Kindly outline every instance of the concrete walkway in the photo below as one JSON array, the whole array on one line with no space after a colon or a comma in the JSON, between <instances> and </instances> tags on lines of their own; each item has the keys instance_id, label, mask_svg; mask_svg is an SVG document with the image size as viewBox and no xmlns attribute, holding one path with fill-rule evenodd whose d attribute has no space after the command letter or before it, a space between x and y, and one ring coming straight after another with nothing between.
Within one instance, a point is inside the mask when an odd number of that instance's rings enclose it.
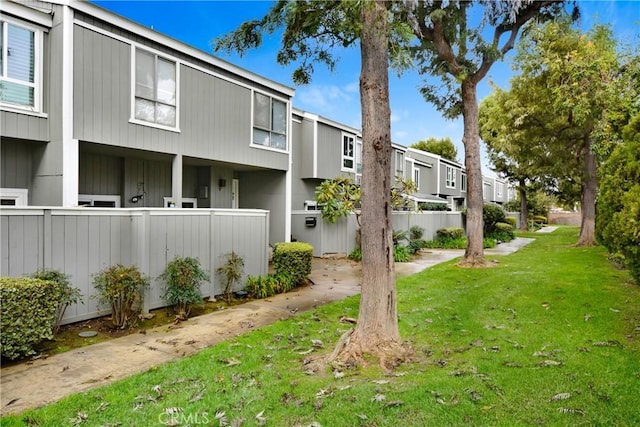
<instances>
[{"instance_id":1,"label":"concrete walkway","mask_svg":"<svg viewBox=\"0 0 640 427\"><path fill-rule=\"evenodd\" d=\"M535 231L538 233L551 233L557 229L559 227L553 226L546 226L544 227L543 227L538 230Z\"/></svg>"},{"instance_id":2,"label":"concrete walkway","mask_svg":"<svg viewBox=\"0 0 640 427\"><path fill-rule=\"evenodd\" d=\"M314 259L311 278L315 284L289 293L262 300L257 300L191 319L178 325L164 326L149 331L111 340L37 360L2 368L0 372L0 414L4 415L46 405L74 393L83 392L179 358L186 356L253 329L262 327L330 302L338 301L360 292L361 272L360 264L343 259ZM434 265L462 256L463 250L426 250L409 263L395 263L397 277L414 274ZM535 239L517 238L512 242L484 251L488 255L503 255L513 253Z\"/></svg>"}]
</instances>

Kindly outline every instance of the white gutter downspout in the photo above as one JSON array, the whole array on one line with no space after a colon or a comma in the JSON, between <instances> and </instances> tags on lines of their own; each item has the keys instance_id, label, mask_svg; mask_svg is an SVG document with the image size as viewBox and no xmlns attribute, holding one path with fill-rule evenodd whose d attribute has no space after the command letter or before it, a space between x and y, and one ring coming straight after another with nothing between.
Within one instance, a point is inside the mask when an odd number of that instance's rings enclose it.
<instances>
[{"instance_id":1,"label":"white gutter downspout","mask_svg":"<svg viewBox=\"0 0 640 427\"><path fill-rule=\"evenodd\" d=\"M62 119L61 117L63 162L62 173L62 207L74 207L78 205L79 169L79 143L77 139L73 139L73 122L74 118L73 91L73 79L74 75L73 64L73 50L74 46L73 33L73 10L67 5L63 5L62 10L62 102Z\"/></svg>"},{"instance_id":2,"label":"white gutter downspout","mask_svg":"<svg viewBox=\"0 0 640 427\"><path fill-rule=\"evenodd\" d=\"M293 159L294 144L293 139L293 126L291 101L286 104L288 105L287 123L288 122L287 128L289 148L288 153L288 168L285 177L285 234L283 242L291 242L292 218L292 205Z\"/></svg>"}]
</instances>

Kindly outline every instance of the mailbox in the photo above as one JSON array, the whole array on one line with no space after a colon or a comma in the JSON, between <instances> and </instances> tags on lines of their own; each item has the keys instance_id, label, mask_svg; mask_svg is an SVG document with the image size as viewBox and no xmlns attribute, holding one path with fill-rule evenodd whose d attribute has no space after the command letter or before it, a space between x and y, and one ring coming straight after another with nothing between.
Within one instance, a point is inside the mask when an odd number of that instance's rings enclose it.
<instances>
[{"instance_id":1,"label":"mailbox","mask_svg":"<svg viewBox=\"0 0 640 427\"><path fill-rule=\"evenodd\" d=\"M317 223L317 218L315 217L305 217L305 225L308 227L315 227Z\"/></svg>"}]
</instances>

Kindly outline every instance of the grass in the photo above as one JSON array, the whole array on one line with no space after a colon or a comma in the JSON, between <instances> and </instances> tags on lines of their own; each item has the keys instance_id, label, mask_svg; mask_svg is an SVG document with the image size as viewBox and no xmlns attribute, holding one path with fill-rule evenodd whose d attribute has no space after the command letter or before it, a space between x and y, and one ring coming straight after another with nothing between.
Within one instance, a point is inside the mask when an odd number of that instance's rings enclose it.
<instances>
[{"instance_id":1,"label":"grass","mask_svg":"<svg viewBox=\"0 0 640 427\"><path fill-rule=\"evenodd\" d=\"M576 228L561 228L551 234L524 235L538 239L515 254L497 258L500 264L490 269L460 269L451 261L398 281L399 319L402 337L412 343L417 355L417 362L401 366L393 374L384 374L375 363L365 369L337 370L316 374L306 373L302 361L311 349L312 354L329 352L347 326L338 322L339 316L357 317L357 296L250 333L181 360L80 395L74 395L46 407L1 419L2 426L44 425L139 425L407 426L479 425L494 426L535 425L603 425L628 426L640 424L640 287L630 284L628 274L610 265L602 248L578 248L571 246L577 239Z\"/></svg>"}]
</instances>

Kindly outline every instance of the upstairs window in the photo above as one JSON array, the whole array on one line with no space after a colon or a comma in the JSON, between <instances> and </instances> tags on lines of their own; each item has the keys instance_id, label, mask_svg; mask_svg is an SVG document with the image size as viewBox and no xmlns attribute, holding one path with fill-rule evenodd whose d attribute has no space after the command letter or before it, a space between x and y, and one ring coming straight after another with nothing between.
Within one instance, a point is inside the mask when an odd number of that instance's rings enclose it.
<instances>
[{"instance_id":1,"label":"upstairs window","mask_svg":"<svg viewBox=\"0 0 640 427\"><path fill-rule=\"evenodd\" d=\"M40 80L42 61L42 31L26 26L16 24L2 20L0 24L0 100L2 104L35 111L41 111L41 87Z\"/></svg>"},{"instance_id":2,"label":"upstairs window","mask_svg":"<svg viewBox=\"0 0 640 427\"><path fill-rule=\"evenodd\" d=\"M464 174L462 174L461 177L461 190L462 192L466 192L467 190L467 176Z\"/></svg>"},{"instance_id":3,"label":"upstairs window","mask_svg":"<svg viewBox=\"0 0 640 427\"><path fill-rule=\"evenodd\" d=\"M414 167L413 170L413 181L417 190L421 189L420 188L420 169L416 167Z\"/></svg>"},{"instance_id":4,"label":"upstairs window","mask_svg":"<svg viewBox=\"0 0 640 427\"><path fill-rule=\"evenodd\" d=\"M497 199L501 199L503 196L503 183L496 183L497 197Z\"/></svg>"},{"instance_id":5,"label":"upstairs window","mask_svg":"<svg viewBox=\"0 0 640 427\"><path fill-rule=\"evenodd\" d=\"M263 94L254 92L253 119L253 144L283 150L287 150L287 137L286 133L287 127L287 107L286 103Z\"/></svg>"},{"instance_id":6,"label":"upstairs window","mask_svg":"<svg viewBox=\"0 0 640 427\"><path fill-rule=\"evenodd\" d=\"M343 134L342 149L342 170L347 171L355 171L355 137L352 135L347 135Z\"/></svg>"},{"instance_id":7,"label":"upstairs window","mask_svg":"<svg viewBox=\"0 0 640 427\"><path fill-rule=\"evenodd\" d=\"M446 166L446 187L449 188L456 188L456 175L455 170L454 168L450 166Z\"/></svg>"},{"instance_id":8,"label":"upstairs window","mask_svg":"<svg viewBox=\"0 0 640 427\"><path fill-rule=\"evenodd\" d=\"M177 69L176 62L167 59L147 51L135 49L135 81L134 116L136 120L173 128L177 128Z\"/></svg>"},{"instance_id":9,"label":"upstairs window","mask_svg":"<svg viewBox=\"0 0 640 427\"><path fill-rule=\"evenodd\" d=\"M395 165L396 175L402 177L404 174L404 153L400 151L396 151L395 160Z\"/></svg>"}]
</instances>

